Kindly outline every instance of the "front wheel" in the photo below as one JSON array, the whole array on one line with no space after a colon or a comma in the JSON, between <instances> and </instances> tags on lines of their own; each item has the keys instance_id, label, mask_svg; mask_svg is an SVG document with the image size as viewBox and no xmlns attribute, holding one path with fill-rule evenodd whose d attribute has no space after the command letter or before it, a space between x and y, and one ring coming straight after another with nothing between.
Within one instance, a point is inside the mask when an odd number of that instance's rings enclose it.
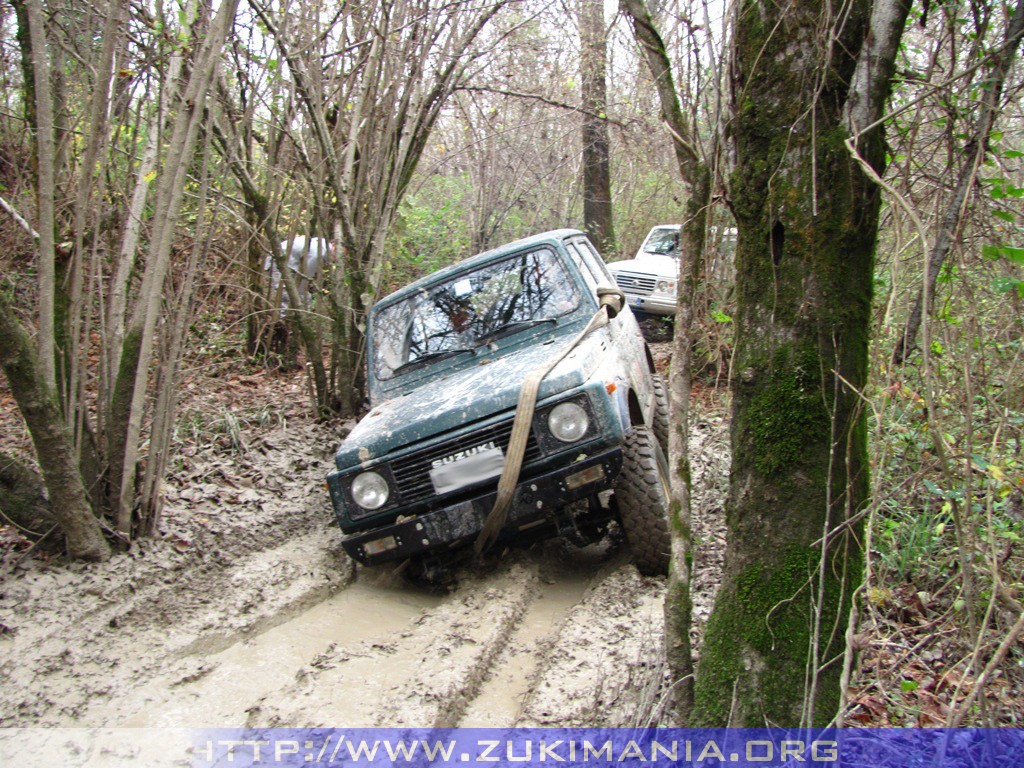
<instances>
[{"instance_id":1,"label":"front wheel","mask_svg":"<svg viewBox=\"0 0 1024 768\"><path fill-rule=\"evenodd\" d=\"M668 525L669 492L668 467L663 451L647 426L635 426L623 445L623 467L615 488L615 495L619 516L632 550L635 564L643 575L668 575L671 546Z\"/></svg>"},{"instance_id":2,"label":"front wheel","mask_svg":"<svg viewBox=\"0 0 1024 768\"><path fill-rule=\"evenodd\" d=\"M663 377L659 374L653 374L654 406L652 425L654 435L663 452L667 455L669 446L670 420L670 406L667 385Z\"/></svg>"}]
</instances>

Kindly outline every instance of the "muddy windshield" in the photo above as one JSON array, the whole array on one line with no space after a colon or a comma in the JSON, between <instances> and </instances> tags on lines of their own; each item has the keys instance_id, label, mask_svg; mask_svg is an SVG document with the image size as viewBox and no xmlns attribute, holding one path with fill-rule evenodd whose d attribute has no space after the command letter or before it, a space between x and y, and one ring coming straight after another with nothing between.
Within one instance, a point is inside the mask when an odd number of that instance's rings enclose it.
<instances>
[{"instance_id":1,"label":"muddy windshield","mask_svg":"<svg viewBox=\"0 0 1024 768\"><path fill-rule=\"evenodd\" d=\"M679 235L678 230L665 228L666 229L656 229L651 232L644 243L642 249L644 253L675 256L677 252Z\"/></svg>"},{"instance_id":2,"label":"muddy windshield","mask_svg":"<svg viewBox=\"0 0 1024 768\"><path fill-rule=\"evenodd\" d=\"M474 353L481 345L538 324L553 322L577 309L581 298L577 284L553 250L543 248L457 275L448 280L429 287L379 312L373 326L373 366L378 379L387 379L429 361Z\"/></svg>"}]
</instances>

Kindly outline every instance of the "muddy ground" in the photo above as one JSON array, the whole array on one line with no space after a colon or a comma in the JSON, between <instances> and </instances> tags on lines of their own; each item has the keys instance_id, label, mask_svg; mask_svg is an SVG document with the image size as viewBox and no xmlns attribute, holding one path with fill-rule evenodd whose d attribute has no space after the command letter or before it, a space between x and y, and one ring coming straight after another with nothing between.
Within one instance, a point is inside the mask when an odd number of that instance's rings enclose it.
<instances>
[{"instance_id":1,"label":"muddy ground","mask_svg":"<svg viewBox=\"0 0 1024 768\"><path fill-rule=\"evenodd\" d=\"M161 533L102 565L65 565L32 552L7 558L0 598L0 726L492 726L623 726L667 722L663 710L666 679L662 650L663 579L642 578L630 564L627 546L608 542L581 550L556 541L505 554L486 567L460 571L450 592L439 593L412 586L391 570L357 568L342 551L323 481L345 425L326 426L292 417L269 428L240 420L239 430L208 444L182 439L168 483ZM692 428L696 486L702 490L694 505L699 547L695 583L697 631L709 612L723 549L721 507L728 476L727 433L721 414L703 413Z\"/></svg>"}]
</instances>

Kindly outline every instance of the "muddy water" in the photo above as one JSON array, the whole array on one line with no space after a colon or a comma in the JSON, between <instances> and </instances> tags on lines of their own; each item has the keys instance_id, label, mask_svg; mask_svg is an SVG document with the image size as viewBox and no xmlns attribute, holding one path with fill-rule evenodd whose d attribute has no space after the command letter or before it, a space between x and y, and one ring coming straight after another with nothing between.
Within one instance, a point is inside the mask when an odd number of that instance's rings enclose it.
<instances>
[{"instance_id":1,"label":"muddy water","mask_svg":"<svg viewBox=\"0 0 1024 768\"><path fill-rule=\"evenodd\" d=\"M556 641L562 621L570 610L582 597L591 582L590 576L583 573L562 574L557 580L543 585L536 600L530 605L504 651L499 657L495 668L465 712L459 725L463 727L513 727L517 721L547 647Z\"/></svg>"},{"instance_id":2,"label":"muddy water","mask_svg":"<svg viewBox=\"0 0 1024 768\"><path fill-rule=\"evenodd\" d=\"M237 631L210 645L202 636L185 638L189 649L177 654L169 651L157 675L142 675L125 677L126 686L106 701L95 700L76 724L112 727L453 727L511 727L529 717L529 706L558 721L569 702L535 702L538 680L544 679L545 698L576 687L569 672L584 661L565 648L565 633L582 625L610 634L607 646L620 654L628 643L617 631L625 623L613 604L627 593L642 596L651 590L636 577L623 583L591 607L592 595L613 575L624 571L623 555L597 547L578 550L553 545L511 555L486 569L461 572L455 589L445 597L422 592L386 574L360 569L355 581L313 606L295 604L293 615L271 627L268 622L285 618L272 612L248 634ZM604 681L630 666L608 658L611 671L598 675ZM587 654L605 648L589 638ZM551 670L552 658L567 669Z\"/></svg>"},{"instance_id":3,"label":"muddy water","mask_svg":"<svg viewBox=\"0 0 1024 768\"><path fill-rule=\"evenodd\" d=\"M248 710L261 699L290 684L304 666L312 663L333 645L352 645L384 639L410 625L423 611L436 606L442 598L406 588L386 587L369 583L357 582L307 611L259 635L242 640L218 653L193 661L191 670L151 681L122 701L115 704L117 711L99 717L106 725L132 727L240 727L246 724Z\"/></svg>"}]
</instances>

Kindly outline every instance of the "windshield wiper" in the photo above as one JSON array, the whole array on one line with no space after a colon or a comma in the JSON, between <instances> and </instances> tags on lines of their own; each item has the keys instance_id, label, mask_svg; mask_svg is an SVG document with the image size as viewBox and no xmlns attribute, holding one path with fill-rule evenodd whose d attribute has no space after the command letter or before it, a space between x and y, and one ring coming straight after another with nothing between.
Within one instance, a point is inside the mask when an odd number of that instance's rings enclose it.
<instances>
[{"instance_id":1,"label":"windshield wiper","mask_svg":"<svg viewBox=\"0 0 1024 768\"><path fill-rule=\"evenodd\" d=\"M399 366L393 370L393 374L398 374L402 372L430 362L448 358L464 353L476 353L476 349L472 347L460 347L426 353Z\"/></svg>"},{"instance_id":2,"label":"windshield wiper","mask_svg":"<svg viewBox=\"0 0 1024 768\"><path fill-rule=\"evenodd\" d=\"M547 323L557 324L557 318L542 318L511 322L477 338L477 343L482 345L524 329Z\"/></svg>"}]
</instances>

